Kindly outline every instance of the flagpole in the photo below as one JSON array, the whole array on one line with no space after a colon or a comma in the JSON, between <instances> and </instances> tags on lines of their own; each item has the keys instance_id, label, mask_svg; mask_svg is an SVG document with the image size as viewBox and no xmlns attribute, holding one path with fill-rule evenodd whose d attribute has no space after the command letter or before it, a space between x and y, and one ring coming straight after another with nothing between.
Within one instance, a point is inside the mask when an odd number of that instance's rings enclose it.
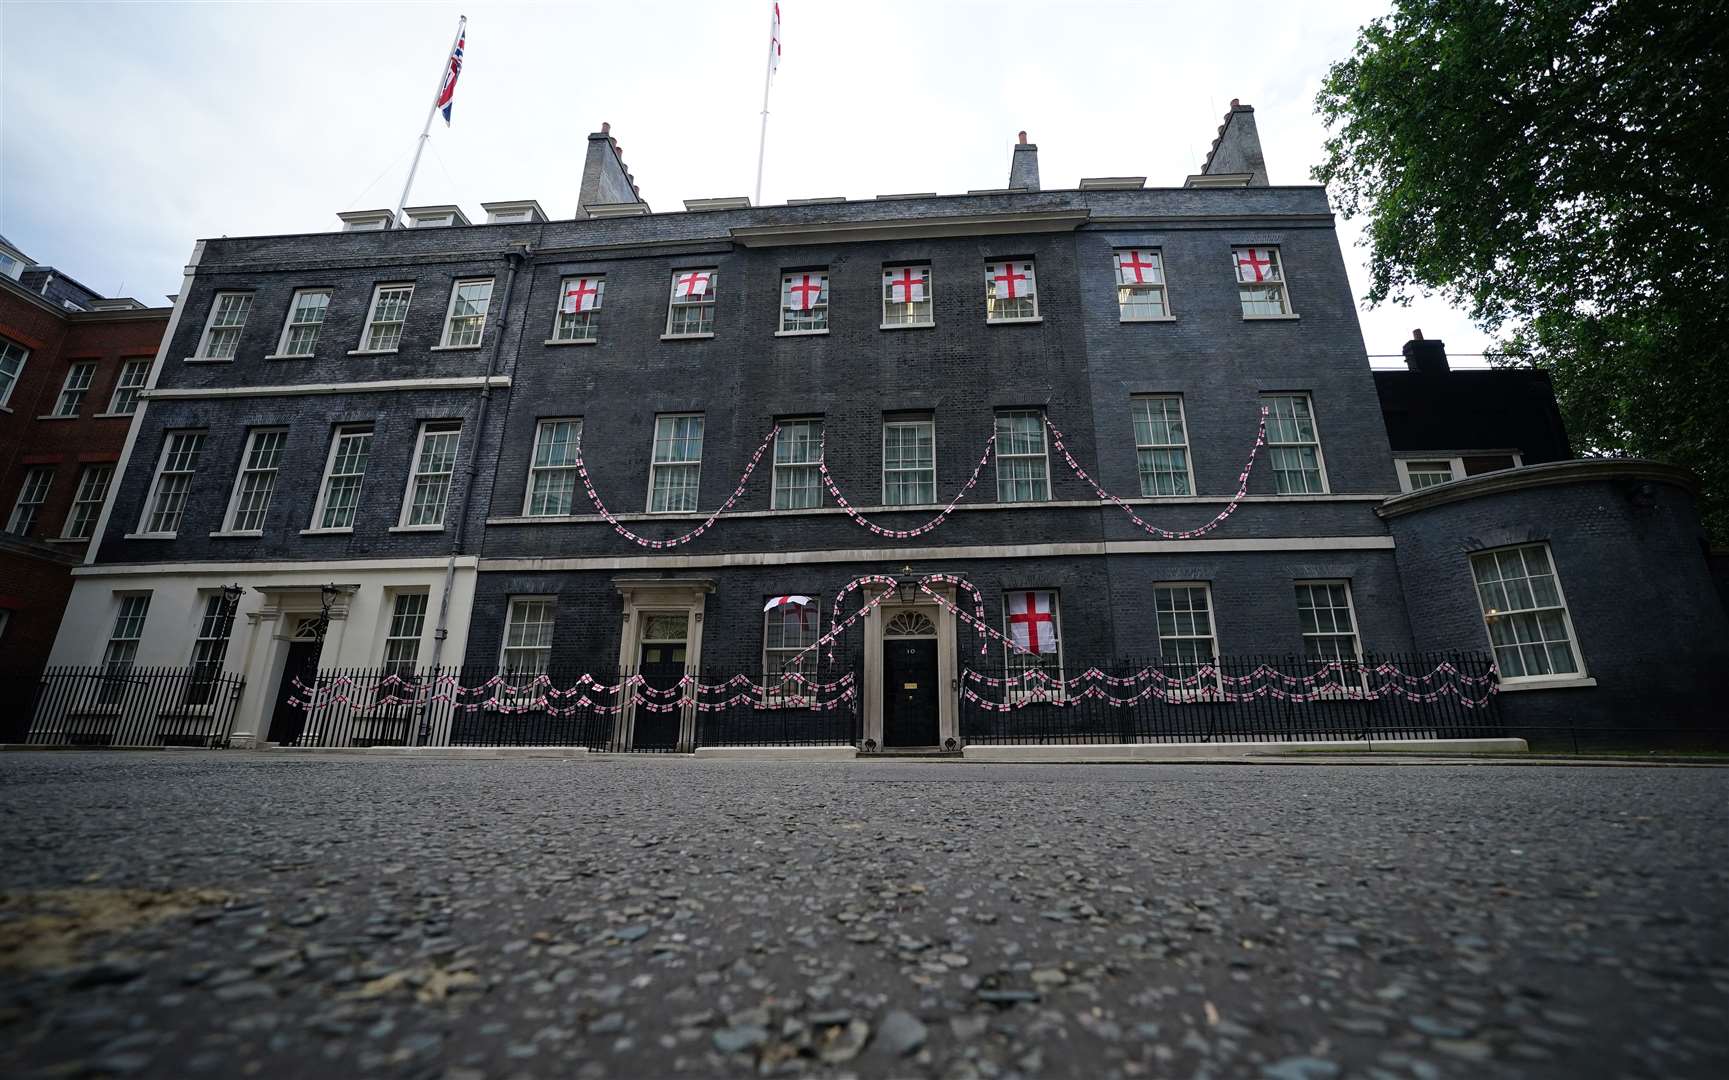
<instances>
[{"instance_id":1,"label":"flagpole","mask_svg":"<svg viewBox=\"0 0 1729 1080\"><path fill-rule=\"evenodd\" d=\"M775 50L778 44L775 29L775 9L771 8L771 33L765 70L765 80L761 118L761 129L759 137L759 156L753 205L760 205L761 201L762 181L768 117L768 106L770 89L774 67Z\"/></svg>"},{"instance_id":2,"label":"flagpole","mask_svg":"<svg viewBox=\"0 0 1729 1080\"><path fill-rule=\"evenodd\" d=\"M438 99L442 91L444 79L457 44L462 41L465 29L466 15L459 17L459 26L450 48L445 55L429 112L419 138L407 178L393 215L393 227L403 227L402 214L407 202L423 151L429 139L431 125L438 110Z\"/></svg>"}]
</instances>

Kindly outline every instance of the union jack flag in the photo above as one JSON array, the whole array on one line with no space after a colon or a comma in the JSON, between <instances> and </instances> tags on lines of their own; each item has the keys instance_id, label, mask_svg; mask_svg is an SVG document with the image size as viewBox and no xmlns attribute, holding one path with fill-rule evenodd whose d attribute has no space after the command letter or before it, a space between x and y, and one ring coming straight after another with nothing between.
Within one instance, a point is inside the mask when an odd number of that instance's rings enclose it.
<instances>
[{"instance_id":1,"label":"union jack flag","mask_svg":"<svg viewBox=\"0 0 1729 1080\"><path fill-rule=\"evenodd\" d=\"M438 96L435 104L441 111L448 127L451 122L453 93L462 67L465 45L465 29L459 31L458 37L446 67Z\"/></svg>"}]
</instances>

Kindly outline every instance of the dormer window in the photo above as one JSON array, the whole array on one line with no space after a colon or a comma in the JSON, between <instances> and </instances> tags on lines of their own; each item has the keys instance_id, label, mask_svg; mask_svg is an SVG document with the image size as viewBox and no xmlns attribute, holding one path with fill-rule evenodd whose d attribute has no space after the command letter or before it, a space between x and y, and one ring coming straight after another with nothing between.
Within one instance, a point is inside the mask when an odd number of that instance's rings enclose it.
<instances>
[{"instance_id":1,"label":"dormer window","mask_svg":"<svg viewBox=\"0 0 1729 1080\"><path fill-rule=\"evenodd\" d=\"M781 319L779 333L784 334L826 333L828 329L828 275L826 271L802 271L783 275L781 290Z\"/></svg>"}]
</instances>

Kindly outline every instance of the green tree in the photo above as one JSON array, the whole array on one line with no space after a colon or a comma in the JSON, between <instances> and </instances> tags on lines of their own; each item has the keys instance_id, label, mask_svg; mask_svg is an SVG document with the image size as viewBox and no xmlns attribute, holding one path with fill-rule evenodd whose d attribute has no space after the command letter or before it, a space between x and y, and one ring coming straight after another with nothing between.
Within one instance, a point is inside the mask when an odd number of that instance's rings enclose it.
<instances>
[{"instance_id":1,"label":"green tree","mask_svg":"<svg viewBox=\"0 0 1729 1080\"><path fill-rule=\"evenodd\" d=\"M1347 218L1363 216L1371 255L1370 303L1407 301L1417 291L1435 292L1466 308L1476 322L1504 342L1501 363L1548 367L1577 453L1650 457L1688 467L1704 482L1703 515L1715 541L1729 541L1729 175L1729 4L1714 0L1395 0L1392 13L1362 28L1353 55L1331 66L1315 106L1330 128L1324 164L1313 170Z\"/></svg>"}]
</instances>

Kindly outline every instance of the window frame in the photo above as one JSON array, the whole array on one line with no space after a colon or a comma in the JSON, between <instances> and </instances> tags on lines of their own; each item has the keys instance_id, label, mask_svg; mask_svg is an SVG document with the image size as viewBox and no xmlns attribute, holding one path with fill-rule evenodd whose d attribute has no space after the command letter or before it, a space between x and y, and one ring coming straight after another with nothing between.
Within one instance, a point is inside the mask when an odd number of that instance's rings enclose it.
<instances>
[{"instance_id":1,"label":"window frame","mask_svg":"<svg viewBox=\"0 0 1729 1080\"><path fill-rule=\"evenodd\" d=\"M441 531L446 528L450 499L455 487L455 479L461 451L464 422L458 419L420 420L412 455L409 463L408 478L396 527L400 530L419 531ZM438 523L417 523L413 521L417 483L424 476L447 476ZM421 472L420 468L427 436L453 434L456 438L451 451L451 465L448 473Z\"/></svg>"},{"instance_id":2,"label":"window frame","mask_svg":"<svg viewBox=\"0 0 1729 1080\"><path fill-rule=\"evenodd\" d=\"M664 330L662 340L710 338L714 335L716 299L718 292L718 267L686 267L672 270L669 282L669 300ZM702 300L694 302L688 300L680 302L676 291L680 274L709 274L709 279ZM706 308L706 312L699 312L697 316L697 330L674 330L674 313L679 308Z\"/></svg>"},{"instance_id":3,"label":"window frame","mask_svg":"<svg viewBox=\"0 0 1729 1080\"><path fill-rule=\"evenodd\" d=\"M80 469L75 486L73 501L62 530L62 539L73 540L89 540L93 538L95 530L112 484L115 467L114 463L89 463ZM88 497L91 478L103 474L100 490L93 499ZM87 518L81 518L81 510L94 506ZM79 529L81 525L87 525L89 530L80 534Z\"/></svg>"},{"instance_id":4,"label":"window frame","mask_svg":"<svg viewBox=\"0 0 1729 1080\"><path fill-rule=\"evenodd\" d=\"M52 465L36 465L26 467L20 489L6 523L5 533L27 539L40 523L41 508L46 504L47 494L51 490L57 469ZM24 529L19 530L20 516L28 510L28 523ZM46 477L41 484L33 487L32 481L39 477ZM36 496L27 502L27 496Z\"/></svg>"},{"instance_id":5,"label":"window frame","mask_svg":"<svg viewBox=\"0 0 1729 1080\"><path fill-rule=\"evenodd\" d=\"M362 327L359 341L354 352L358 354L386 354L398 352L406 329L407 320L417 285L412 281L375 283L367 315ZM406 290L408 294L403 304L401 320L388 320L385 324L397 326L395 339L389 347L379 348L372 347L370 343L378 323L377 314L379 305L384 293L399 290Z\"/></svg>"},{"instance_id":6,"label":"window frame","mask_svg":"<svg viewBox=\"0 0 1729 1080\"><path fill-rule=\"evenodd\" d=\"M315 356L323 325L327 318L334 291L331 287L301 287L293 291L277 346L271 358L307 358ZM309 323L296 321L302 296L323 295L324 302L317 320ZM312 337L308 348L302 352L289 352L289 344L295 328L312 326Z\"/></svg>"},{"instance_id":7,"label":"window frame","mask_svg":"<svg viewBox=\"0 0 1729 1080\"><path fill-rule=\"evenodd\" d=\"M885 416L882 422L880 470L881 478L881 505L885 507L915 507L936 505L938 473L937 446L934 415L928 415L921 418L893 418ZM887 457L887 437L890 427L925 426L930 429L931 458L930 472L932 501L928 503L890 503L889 498L889 467ZM914 470L901 468L896 472L910 472Z\"/></svg>"},{"instance_id":8,"label":"window frame","mask_svg":"<svg viewBox=\"0 0 1729 1080\"><path fill-rule=\"evenodd\" d=\"M987 260L985 266L985 320L988 325L1014 323L1029 323L1042 321L1039 306L1039 289L1037 280L1036 259L1032 257L1019 258L999 258ZM1025 297L1015 297L1015 301L1031 299L1032 304L1031 314L1001 317L994 314L994 306L998 301L995 295L994 282L997 276L992 272L1004 263L1011 264L1024 263L1027 270L1026 277L1032 284L1031 296Z\"/></svg>"},{"instance_id":9,"label":"window frame","mask_svg":"<svg viewBox=\"0 0 1729 1080\"><path fill-rule=\"evenodd\" d=\"M1066 696L1066 664L1063 625L1060 607L1060 589L1036 587L1028 588L1012 588L1004 587L1001 592L1001 631L1005 639L1003 646L1005 677L1018 677L1019 673L1030 669L1025 664L1026 656L1016 652L1009 644L1012 639L1012 626L1009 599L1012 594L1048 594L1050 598L1050 612L1056 649L1055 654L1056 662L1053 682L1039 684L1041 692L1035 693L1024 680L1018 686L1005 684L1005 702L1042 697L1047 700L1063 700ZM1037 667L1051 674L1041 662Z\"/></svg>"},{"instance_id":10,"label":"window frame","mask_svg":"<svg viewBox=\"0 0 1729 1080\"><path fill-rule=\"evenodd\" d=\"M1582 682L1590 679L1589 671L1565 595L1558 567L1550 540L1538 540L1499 546L1466 552L1466 568L1482 622L1490 653L1503 688L1512 688ZM1502 668L1498 650L1489 621L1489 613L1483 606L1482 587L1475 572L1478 558L1498 556L1501 552L1520 551L1521 567L1527 571L1525 580L1531 580L1523 551L1534 548L1542 548L1555 589L1557 604L1496 612L1501 615L1534 614L1559 608L1567 645L1574 663L1575 671L1538 674L1509 675ZM1545 638L1544 647L1546 661L1548 642ZM1517 650L1523 646L1516 644L1510 647Z\"/></svg>"},{"instance_id":11,"label":"window frame","mask_svg":"<svg viewBox=\"0 0 1729 1080\"><path fill-rule=\"evenodd\" d=\"M1189 427L1186 414L1186 404L1183 393L1152 392L1143 394L1132 394L1130 398L1131 412L1131 432L1136 454L1137 485L1142 499L1188 498L1197 495L1192 447L1189 441ZM1146 479L1140 467L1140 455L1143 450L1168 451L1180 448L1184 458L1186 492L1170 494L1149 494L1146 489ZM1182 443L1141 443L1139 435L1138 411L1141 402L1175 401L1177 406L1177 422L1182 426Z\"/></svg>"},{"instance_id":12,"label":"window frame","mask_svg":"<svg viewBox=\"0 0 1729 1080\"><path fill-rule=\"evenodd\" d=\"M496 281L494 276L477 276L453 279L439 344L436 348L446 350L479 349L484 343L484 336L491 309L490 305ZM485 284L487 288L486 295L478 315L457 316L455 312L462 287ZM473 342L454 343L452 331L457 318L479 320Z\"/></svg>"},{"instance_id":13,"label":"window frame","mask_svg":"<svg viewBox=\"0 0 1729 1080\"><path fill-rule=\"evenodd\" d=\"M1326 466L1322 439L1312 393L1308 391L1266 391L1259 394L1259 401L1268 406L1268 418L1269 432L1266 444L1268 450L1269 470L1274 473L1275 494L1282 496L1307 496L1332 494ZM1275 418L1269 398L1300 398L1307 404L1308 419L1314 433L1314 447L1320 484L1320 491L1285 492L1277 490L1278 480L1278 470L1272 467L1272 450L1277 448L1306 446L1310 444L1286 442L1278 443L1273 442L1271 430Z\"/></svg>"},{"instance_id":14,"label":"window frame","mask_svg":"<svg viewBox=\"0 0 1729 1080\"><path fill-rule=\"evenodd\" d=\"M828 334L830 326L831 285L829 267L819 269L782 271L779 295L780 310L776 336L815 336ZM798 309L790 307L794 279L802 277L815 278L819 283L818 298L809 309ZM809 326L796 325L802 322L810 322Z\"/></svg>"},{"instance_id":15,"label":"window frame","mask_svg":"<svg viewBox=\"0 0 1729 1080\"><path fill-rule=\"evenodd\" d=\"M507 677L520 674L538 675L549 672L552 660L558 607L556 594L512 594L506 597L505 616L501 632L498 666L498 672ZM509 645L511 629L517 624L516 612L518 604L545 603L549 616L543 625L548 628L547 645L513 646ZM513 648L519 651L532 649L538 652L544 650L546 657L544 665L533 671L511 668L508 659Z\"/></svg>"},{"instance_id":16,"label":"window frame","mask_svg":"<svg viewBox=\"0 0 1729 1080\"><path fill-rule=\"evenodd\" d=\"M706 450L706 414L702 412L655 413L655 422L651 435L651 449L647 499L645 512L654 514L700 513L700 486L703 455ZM695 461L673 460L662 462L658 460L659 432L663 420L675 420L693 417L700 422L698 455ZM661 467L688 468L693 466L696 471L696 481L692 488L694 492L693 507L655 510L655 499L657 472ZM677 439L676 428L671 438Z\"/></svg>"},{"instance_id":17,"label":"window frame","mask_svg":"<svg viewBox=\"0 0 1729 1080\"><path fill-rule=\"evenodd\" d=\"M150 371L154 360L150 358L123 359L117 373L106 412L98 415L113 416L136 416L140 401L139 393L148 388ZM129 408L121 408L121 394L131 392ZM128 382L127 373L134 370L142 372L136 382Z\"/></svg>"},{"instance_id":18,"label":"window frame","mask_svg":"<svg viewBox=\"0 0 1729 1080\"><path fill-rule=\"evenodd\" d=\"M808 707L814 699L814 695L802 696L782 682L771 682L772 676L780 672L771 672L770 661L771 654L797 654L808 651L813 667L820 665L820 650L807 648L822 636L821 611L821 597L813 593L808 605L783 605L763 612L761 657L762 667L761 705L765 708L795 708ZM808 611L811 615L811 640L797 645L769 646L770 621L777 615L783 616L787 607L794 607L802 613ZM813 673L799 670L799 674L814 678Z\"/></svg>"},{"instance_id":19,"label":"window frame","mask_svg":"<svg viewBox=\"0 0 1729 1080\"><path fill-rule=\"evenodd\" d=\"M196 477L209 431L203 428L165 430L162 446L143 508L137 535L154 538L174 538L185 520L186 508L190 498L192 482ZM149 527L157 516L157 504L161 493L163 480L170 475L188 477L187 487L181 494L179 506L175 511L175 528L167 530L154 530ZM196 447L190 451L190 468L168 471L166 466L179 438L197 438Z\"/></svg>"},{"instance_id":20,"label":"window frame","mask_svg":"<svg viewBox=\"0 0 1729 1080\"><path fill-rule=\"evenodd\" d=\"M70 364L55 402L53 411L50 415L55 418L77 418L81 413L83 404L93 384L97 363L93 360L79 360ZM83 375L81 382L74 386L74 379ZM68 394L76 396L68 402Z\"/></svg>"},{"instance_id":21,"label":"window frame","mask_svg":"<svg viewBox=\"0 0 1729 1080\"><path fill-rule=\"evenodd\" d=\"M779 421L780 430L777 434L771 454L771 492L770 509L800 512L821 508L824 504L825 494L818 463L822 458L822 434L826 420L825 416L801 416L785 418ZM809 461L780 461L781 439L792 425L813 425L817 433L814 443L818 449L817 456ZM816 502L810 506L781 506L781 497L784 490L805 490L805 488L786 488L781 480L783 470L810 469L815 475L816 481L812 488L816 495Z\"/></svg>"},{"instance_id":22,"label":"window frame","mask_svg":"<svg viewBox=\"0 0 1729 1080\"><path fill-rule=\"evenodd\" d=\"M379 651L379 668L384 678L394 674L400 677L411 677L418 671L425 640L427 619L430 614L430 589L423 587L407 587L391 590L389 607L383 612L384 632ZM411 597L421 600L420 610L407 616L417 620L417 631L411 636L397 633L398 619L404 617L402 610L403 602ZM411 641L413 645L412 657L407 661L391 659L392 645Z\"/></svg>"},{"instance_id":23,"label":"window frame","mask_svg":"<svg viewBox=\"0 0 1729 1080\"><path fill-rule=\"evenodd\" d=\"M1053 498L1053 488L1049 457L1049 438L1044 419L1044 411L1039 408L1000 408L993 411L993 430L997 437L993 450L994 468L997 484L996 502L1010 504L1050 502ZM1042 465L1044 493L1043 497L1023 499L1005 497L1003 485L1005 481L1002 465L1003 459L1030 460L1036 456ZM1030 416L1036 420L1039 432L1040 450L1038 454L1024 453L1007 453L1002 450L1003 438L1000 426L1003 419ZM1019 482L1012 478L1008 478L1010 483Z\"/></svg>"},{"instance_id":24,"label":"window frame","mask_svg":"<svg viewBox=\"0 0 1729 1080\"><path fill-rule=\"evenodd\" d=\"M1517 451L1484 450L1458 454L1444 452L1428 454L1402 452L1395 454L1394 461L1401 492L1408 493L1440 485L1436 484L1416 488L1410 474L1412 464L1433 464L1446 463L1450 471L1450 482L1465 479L1472 475L1486 475L1486 473L1467 474L1465 463L1465 457L1506 456L1512 459L1511 469L1523 468L1522 454ZM1488 472L1509 471L1502 469Z\"/></svg>"},{"instance_id":25,"label":"window frame","mask_svg":"<svg viewBox=\"0 0 1729 1080\"><path fill-rule=\"evenodd\" d=\"M334 426L308 530L314 532L353 532L353 521L358 518L360 499L364 491L366 471L369 467L372 445L376 438L375 426L369 423L353 423ZM351 517L348 525L328 525L325 520L330 508L331 483L338 477L358 476L353 505L349 509ZM334 474L333 469L339 458L344 438L362 437L368 439L359 473Z\"/></svg>"},{"instance_id":26,"label":"window frame","mask_svg":"<svg viewBox=\"0 0 1729 1080\"><path fill-rule=\"evenodd\" d=\"M10 380L0 387L0 409L8 408L13 392L22 378L32 351L27 345L0 334L0 377ZM3 365L10 361L16 362L16 366L11 372L5 372Z\"/></svg>"},{"instance_id":27,"label":"window frame","mask_svg":"<svg viewBox=\"0 0 1729 1080\"><path fill-rule=\"evenodd\" d=\"M577 491L580 484L579 469L574 460L564 464L548 465L538 464L543 433L552 425L575 424L575 441L572 445L580 445L583 429L583 418L570 416L540 418L536 420L535 436L532 442L521 515L527 517L567 517L575 514L577 505ZM570 476L569 507L558 513L535 513L533 509L537 477L543 473L560 473Z\"/></svg>"},{"instance_id":28,"label":"window frame","mask_svg":"<svg viewBox=\"0 0 1729 1080\"><path fill-rule=\"evenodd\" d=\"M280 425L249 428L223 519L222 535L262 535L266 518L275 494L275 487L288 451L288 428ZM249 476L254 474L268 474L268 486L262 504L256 511L260 519L257 528L237 528L242 490ZM281 444L276 450L275 464L268 468L255 467L251 463L254 452L260 439L275 435L281 435Z\"/></svg>"},{"instance_id":29,"label":"window frame","mask_svg":"<svg viewBox=\"0 0 1729 1080\"><path fill-rule=\"evenodd\" d=\"M884 265L881 282L882 294L882 317L880 328L886 330L935 326L934 289L934 272L931 262L921 262L893 263ZM923 271L924 300L899 302L892 300L893 287L892 282L896 271L904 270ZM922 319L911 318L897 319L891 316L890 304L897 304L907 309L910 316L915 305L923 305L926 317Z\"/></svg>"},{"instance_id":30,"label":"window frame","mask_svg":"<svg viewBox=\"0 0 1729 1080\"><path fill-rule=\"evenodd\" d=\"M1209 664L1216 669L1211 683L1201 680L1193 687L1179 687L1167 692L1174 701L1216 700L1220 695L1221 684L1218 678L1219 650L1219 631L1216 606L1209 581L1171 581L1154 581L1151 586L1154 592L1155 642L1159 650L1160 669L1178 668L1178 679L1191 677L1181 672L1187 667L1197 674L1200 667ZM1167 639L1158 625L1158 595L1160 590L1189 590L1199 590L1205 599L1209 633L1203 638L1208 642L1210 656L1207 660L1191 662L1166 654L1165 641L1203 641L1202 635L1174 634ZM1195 610L1192 604L1186 611L1192 619ZM1172 614L1178 613L1173 605Z\"/></svg>"},{"instance_id":31,"label":"window frame","mask_svg":"<svg viewBox=\"0 0 1729 1080\"><path fill-rule=\"evenodd\" d=\"M1161 245L1146 247L1113 247L1112 256L1120 323L1132 323L1174 321L1176 317L1170 302L1168 275ZM1134 256L1149 254L1156 259L1157 282L1138 281L1126 283L1123 279L1122 258L1125 253ZM1126 290L1155 290L1164 314L1131 316L1127 309L1132 305L1125 303ZM1138 257L1133 262L1140 263Z\"/></svg>"},{"instance_id":32,"label":"window frame","mask_svg":"<svg viewBox=\"0 0 1729 1080\"><path fill-rule=\"evenodd\" d=\"M1366 673L1363 666L1364 655L1361 628L1355 608L1352 584L1350 578L1299 578L1292 581L1300 639L1303 645L1303 660L1318 670L1324 665L1337 662L1344 665L1342 669L1329 675L1328 679L1317 684L1315 690L1328 696L1356 696L1366 689ZM1349 634L1317 630L1313 632L1302 629L1303 596L1306 589L1329 588L1342 588L1345 602L1342 610L1330 604L1323 610L1332 611L1343 610L1349 622ZM1311 639L1334 639L1349 636L1351 644L1351 654L1345 657L1309 656L1308 646ZM1311 607L1317 611L1324 609Z\"/></svg>"},{"instance_id":33,"label":"window frame","mask_svg":"<svg viewBox=\"0 0 1729 1080\"><path fill-rule=\"evenodd\" d=\"M228 602L221 590L201 590L198 594L206 599L199 616L188 658L188 677L182 702L185 707L197 709L212 709L217 703L215 699L215 677L220 675L231 643L235 611L227 610ZM200 652L215 652L214 659L199 660ZM193 699L200 691L208 695L203 701ZM219 637L206 632L212 629L222 631ZM208 643L220 643L218 648L204 648ZM202 667L215 669L204 673L198 671Z\"/></svg>"},{"instance_id":34,"label":"window frame","mask_svg":"<svg viewBox=\"0 0 1729 1080\"><path fill-rule=\"evenodd\" d=\"M248 290L218 290L213 296L210 310L193 359L207 361L233 361L238 357L238 351L255 299L255 292ZM222 312L223 300L228 297L243 297L244 301L239 322L231 327L225 324L219 328L216 323L217 317ZM215 331L234 329L234 349L225 355L216 355L209 351Z\"/></svg>"},{"instance_id":35,"label":"window frame","mask_svg":"<svg viewBox=\"0 0 1729 1080\"><path fill-rule=\"evenodd\" d=\"M1292 319L1297 317L1291 297L1286 266L1282 252L1282 244L1245 243L1230 245L1230 254L1233 281L1236 286L1241 316L1244 320L1271 320ZM1277 277L1246 282L1241 279L1239 251L1253 252L1258 251L1270 252ZM1277 285L1281 311L1276 313L1251 313L1242 307L1244 303L1243 292L1244 287L1263 288L1270 284Z\"/></svg>"},{"instance_id":36,"label":"window frame","mask_svg":"<svg viewBox=\"0 0 1729 1080\"><path fill-rule=\"evenodd\" d=\"M110 634L106 641L100 666L102 674L95 705L105 708L119 707L124 698L126 675L136 666L138 647L143 639L153 595L151 590L117 593L114 598L118 601ZM134 631L134 636L122 637L121 632L129 618L136 618L136 627L125 626ZM115 659L115 644L130 646L124 659ZM134 616L128 616L128 607L136 601L142 601L142 609Z\"/></svg>"},{"instance_id":37,"label":"window frame","mask_svg":"<svg viewBox=\"0 0 1729 1080\"><path fill-rule=\"evenodd\" d=\"M553 322L548 340L549 344L593 343L598 341L598 319L604 306L607 276L603 273L593 274L580 273L561 276L555 301ZM572 283L583 281L592 282L596 289L593 306L589 310L566 314L563 309L564 301ZM580 330L584 333L566 335L564 331L567 320L581 320Z\"/></svg>"}]
</instances>

